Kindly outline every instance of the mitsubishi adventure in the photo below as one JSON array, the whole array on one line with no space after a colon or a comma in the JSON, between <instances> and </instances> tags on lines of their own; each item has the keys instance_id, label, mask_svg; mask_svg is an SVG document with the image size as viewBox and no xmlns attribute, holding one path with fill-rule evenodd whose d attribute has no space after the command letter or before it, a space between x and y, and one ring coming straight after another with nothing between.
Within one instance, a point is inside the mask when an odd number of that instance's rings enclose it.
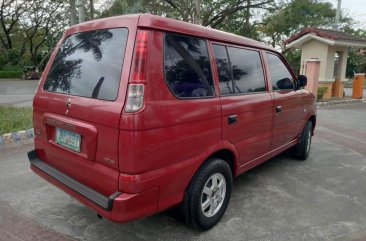
<instances>
[{"instance_id":1,"label":"mitsubishi adventure","mask_svg":"<svg viewBox=\"0 0 366 241\"><path fill-rule=\"evenodd\" d=\"M35 149L28 154L32 170L39 175L92 209L101 216L116 222L125 222L178 206L186 222L197 229L206 230L212 227L220 220L228 206L232 190L233 178L290 148L297 158L304 160L308 157L316 121L315 96L303 88L307 81L305 76L296 76L282 55L272 48L260 42L220 31L184 22L147 14L120 16L90 21L73 26L67 30L52 54L40 81L33 103L33 121L35 136Z\"/></svg>"}]
</instances>

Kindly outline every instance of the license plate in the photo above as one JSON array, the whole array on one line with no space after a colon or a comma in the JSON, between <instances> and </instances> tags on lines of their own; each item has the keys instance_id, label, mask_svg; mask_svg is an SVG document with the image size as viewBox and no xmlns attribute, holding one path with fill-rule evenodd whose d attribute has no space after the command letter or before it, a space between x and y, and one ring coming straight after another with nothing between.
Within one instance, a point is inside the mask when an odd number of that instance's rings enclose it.
<instances>
[{"instance_id":1,"label":"license plate","mask_svg":"<svg viewBox=\"0 0 366 241\"><path fill-rule=\"evenodd\" d=\"M56 128L56 143L67 148L77 152L80 152L80 142L81 138L79 134L73 133L75 132L70 131L60 128Z\"/></svg>"}]
</instances>

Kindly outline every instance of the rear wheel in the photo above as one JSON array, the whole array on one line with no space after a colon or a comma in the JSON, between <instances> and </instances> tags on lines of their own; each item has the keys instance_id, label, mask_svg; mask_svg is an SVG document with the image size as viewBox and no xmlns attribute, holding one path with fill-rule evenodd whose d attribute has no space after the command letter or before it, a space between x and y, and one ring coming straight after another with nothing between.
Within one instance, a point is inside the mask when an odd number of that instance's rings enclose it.
<instances>
[{"instance_id":1,"label":"rear wheel","mask_svg":"<svg viewBox=\"0 0 366 241\"><path fill-rule=\"evenodd\" d=\"M308 157L310 152L312 137L312 122L310 121L308 121L303 130L301 136L300 141L295 147L295 153L297 157L301 160L306 160Z\"/></svg>"},{"instance_id":2,"label":"rear wheel","mask_svg":"<svg viewBox=\"0 0 366 241\"><path fill-rule=\"evenodd\" d=\"M214 226L222 217L228 205L230 199L232 186L232 175L230 167L226 161L216 158L212 158L201 166L195 175L187 191L184 203L185 212L187 216L188 223L197 229L206 230Z\"/></svg>"}]
</instances>

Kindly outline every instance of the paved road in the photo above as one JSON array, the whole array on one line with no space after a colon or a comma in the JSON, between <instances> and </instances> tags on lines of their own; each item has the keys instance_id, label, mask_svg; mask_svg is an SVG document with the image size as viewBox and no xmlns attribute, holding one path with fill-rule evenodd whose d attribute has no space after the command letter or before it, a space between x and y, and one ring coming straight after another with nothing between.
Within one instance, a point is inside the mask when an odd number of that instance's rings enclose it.
<instances>
[{"instance_id":1,"label":"paved road","mask_svg":"<svg viewBox=\"0 0 366 241\"><path fill-rule=\"evenodd\" d=\"M366 239L366 120L366 103L326 107L318 111L318 123L310 157L306 162L296 161L286 152L235 179L232 199L227 211L220 223L212 229L203 233L194 231L163 213L125 224L119 224L97 219L95 213L31 172L25 155L26 151L31 150L33 145L27 145L7 150L0 151L0 240L125 240L228 240L232 241L239 240L262 241L269 240L314 241L320 240L353 241Z\"/></svg>"},{"instance_id":2,"label":"paved road","mask_svg":"<svg viewBox=\"0 0 366 241\"><path fill-rule=\"evenodd\" d=\"M0 106L32 106L32 103L35 92L38 85L38 80L6 80L0 79Z\"/></svg>"}]
</instances>

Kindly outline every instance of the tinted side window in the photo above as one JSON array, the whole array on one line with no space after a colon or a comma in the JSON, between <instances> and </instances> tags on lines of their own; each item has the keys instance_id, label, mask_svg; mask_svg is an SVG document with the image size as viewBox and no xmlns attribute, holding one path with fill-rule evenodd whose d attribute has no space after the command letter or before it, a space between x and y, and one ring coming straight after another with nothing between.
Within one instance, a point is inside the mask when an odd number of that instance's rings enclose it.
<instances>
[{"instance_id":1,"label":"tinted side window","mask_svg":"<svg viewBox=\"0 0 366 241\"><path fill-rule=\"evenodd\" d=\"M269 71L270 73L273 90L293 90L294 88L293 82L293 78L286 66L279 57L273 54L266 53L268 54L266 54L269 67Z\"/></svg>"},{"instance_id":2,"label":"tinted side window","mask_svg":"<svg viewBox=\"0 0 366 241\"><path fill-rule=\"evenodd\" d=\"M259 52L251 50L243 49L228 47L228 51L232 69L233 83L234 89L234 93L239 93L258 92L266 90L264 76Z\"/></svg>"},{"instance_id":3,"label":"tinted side window","mask_svg":"<svg viewBox=\"0 0 366 241\"><path fill-rule=\"evenodd\" d=\"M188 98L207 97L214 96L214 88L206 41L198 38L172 34L165 34L164 68L167 84L175 95L180 98Z\"/></svg>"},{"instance_id":4,"label":"tinted side window","mask_svg":"<svg viewBox=\"0 0 366 241\"><path fill-rule=\"evenodd\" d=\"M221 45L213 45L213 48L219 76L220 86L220 94L223 95L235 94L264 91L266 90L264 76L259 52L251 50L230 47L226 47Z\"/></svg>"},{"instance_id":5,"label":"tinted side window","mask_svg":"<svg viewBox=\"0 0 366 241\"><path fill-rule=\"evenodd\" d=\"M231 69L229 60L226 47L221 45L213 45L213 49L215 57L216 64L219 77L220 89L220 95L228 95L234 93L233 89L231 73Z\"/></svg>"},{"instance_id":6,"label":"tinted side window","mask_svg":"<svg viewBox=\"0 0 366 241\"><path fill-rule=\"evenodd\" d=\"M128 32L127 28L117 28L115 29L105 29L76 33L67 37L60 47L52 64L44 84L43 89L47 91L106 100L115 100L118 93L120 78Z\"/></svg>"}]
</instances>

